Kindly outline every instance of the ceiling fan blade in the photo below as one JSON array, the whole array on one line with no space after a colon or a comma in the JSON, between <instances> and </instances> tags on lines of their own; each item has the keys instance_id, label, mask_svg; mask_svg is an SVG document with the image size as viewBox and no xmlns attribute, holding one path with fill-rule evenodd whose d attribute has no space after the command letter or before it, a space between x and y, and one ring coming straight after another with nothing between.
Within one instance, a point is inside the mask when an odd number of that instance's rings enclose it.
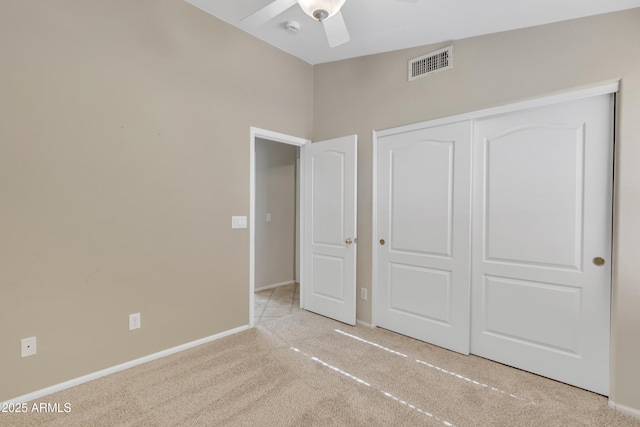
<instances>
[{"instance_id":1,"label":"ceiling fan blade","mask_svg":"<svg viewBox=\"0 0 640 427\"><path fill-rule=\"evenodd\" d=\"M261 26L297 3L297 0L275 0L266 6L241 20L241 22L252 26Z\"/></svg>"},{"instance_id":2,"label":"ceiling fan blade","mask_svg":"<svg viewBox=\"0 0 640 427\"><path fill-rule=\"evenodd\" d=\"M336 47L345 43L350 40L350 36L348 31L344 20L340 11L330 18L326 19L322 21L328 42L331 48Z\"/></svg>"}]
</instances>

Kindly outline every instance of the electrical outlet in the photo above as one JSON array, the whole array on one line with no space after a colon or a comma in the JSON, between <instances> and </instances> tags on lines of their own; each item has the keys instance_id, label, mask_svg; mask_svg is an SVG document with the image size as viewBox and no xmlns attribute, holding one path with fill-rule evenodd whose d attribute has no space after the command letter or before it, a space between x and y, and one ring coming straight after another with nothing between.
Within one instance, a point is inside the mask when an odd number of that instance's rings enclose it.
<instances>
[{"instance_id":1,"label":"electrical outlet","mask_svg":"<svg viewBox=\"0 0 640 427\"><path fill-rule=\"evenodd\" d=\"M129 331L133 330L138 329L141 327L141 314L139 313L129 314Z\"/></svg>"},{"instance_id":2,"label":"electrical outlet","mask_svg":"<svg viewBox=\"0 0 640 427\"><path fill-rule=\"evenodd\" d=\"M21 357L25 357L33 355L37 354L36 353L36 337L29 337L31 338L26 338L21 340Z\"/></svg>"},{"instance_id":3,"label":"electrical outlet","mask_svg":"<svg viewBox=\"0 0 640 427\"><path fill-rule=\"evenodd\" d=\"M367 289L365 288L361 288L360 297L363 300L367 300L368 296Z\"/></svg>"}]
</instances>

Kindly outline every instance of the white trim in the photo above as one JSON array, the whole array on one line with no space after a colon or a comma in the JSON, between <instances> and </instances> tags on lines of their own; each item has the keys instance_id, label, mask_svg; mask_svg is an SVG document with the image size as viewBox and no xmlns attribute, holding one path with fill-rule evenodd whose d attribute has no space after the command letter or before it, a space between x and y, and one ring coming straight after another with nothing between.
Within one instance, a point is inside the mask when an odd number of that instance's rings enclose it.
<instances>
[{"instance_id":1,"label":"white trim","mask_svg":"<svg viewBox=\"0 0 640 427\"><path fill-rule=\"evenodd\" d=\"M250 127L250 177L249 181L250 187L249 193L250 197L249 226L249 245L250 249L249 256L249 320L249 326L254 328L255 318L254 320L255 286L255 200L256 195L255 182L256 175L255 172L256 165L255 152L255 148L256 139L259 138L296 146L301 147L301 158L304 153L304 146L310 143L310 140L279 133L255 127ZM301 236L300 247L300 258L304 260L304 245L303 236ZM300 176L303 180L304 174L303 162L301 162ZM304 212L301 210L300 219L300 223L304 223ZM301 261L301 269L300 274L302 279L304 276L304 268ZM302 298L303 286L300 287L301 299L301 308L303 308L302 303ZM297 203L302 203L304 194L303 193Z\"/></svg>"},{"instance_id":2,"label":"white trim","mask_svg":"<svg viewBox=\"0 0 640 427\"><path fill-rule=\"evenodd\" d=\"M377 137L380 138L385 136L414 131L420 129L463 121L491 116L527 109L568 102L581 99L618 92L619 88L619 80L594 86L563 92L557 94L539 97L496 107L461 114L408 125L377 131Z\"/></svg>"},{"instance_id":3,"label":"white trim","mask_svg":"<svg viewBox=\"0 0 640 427\"><path fill-rule=\"evenodd\" d=\"M255 288L255 291L261 291L275 288L292 284L296 283L295 279L290 281L288 281L274 284L263 286L264 287Z\"/></svg>"},{"instance_id":4,"label":"white trim","mask_svg":"<svg viewBox=\"0 0 640 427\"><path fill-rule=\"evenodd\" d=\"M303 230L305 229L305 220L304 207L306 202L305 199L306 194L304 190L306 178L306 170L304 165L305 163L304 159L307 154L307 145L303 145L300 149L299 175L298 176L300 184L297 203L300 207L299 228L299 234L300 238L299 247L299 255L300 261L299 268L300 284L298 292L299 292L300 309L305 309L304 298L305 288L303 283L306 277L305 262L305 239Z\"/></svg>"},{"instance_id":5,"label":"white trim","mask_svg":"<svg viewBox=\"0 0 640 427\"><path fill-rule=\"evenodd\" d=\"M248 325L239 327L174 347L127 362L108 368L48 387L0 403L0 404L23 403L37 399L99 378L109 375L155 360L198 346L250 329Z\"/></svg>"},{"instance_id":6,"label":"white trim","mask_svg":"<svg viewBox=\"0 0 640 427\"><path fill-rule=\"evenodd\" d=\"M259 138L266 139L272 141L288 144L290 145L303 146L311 142L310 140L305 139L280 133L258 128L254 127L250 127L250 131L253 138L251 139Z\"/></svg>"},{"instance_id":7,"label":"white trim","mask_svg":"<svg viewBox=\"0 0 640 427\"><path fill-rule=\"evenodd\" d=\"M608 404L609 407L618 411L626 414L640 419L640 410L616 403L609 399Z\"/></svg>"},{"instance_id":8,"label":"white trim","mask_svg":"<svg viewBox=\"0 0 640 427\"><path fill-rule=\"evenodd\" d=\"M301 280L300 271L301 261L300 257L301 243L301 229L300 225L301 213L301 206L300 202L301 198L301 186L300 163L301 165L300 156L299 151L296 160L296 184L295 182L296 190L296 200L295 204L296 212L295 214L296 228L295 232L296 236L294 258L295 256L295 264L294 281L299 284Z\"/></svg>"},{"instance_id":9,"label":"white trim","mask_svg":"<svg viewBox=\"0 0 640 427\"><path fill-rule=\"evenodd\" d=\"M378 261L377 232L378 225L377 210L377 202L378 184L377 180L378 168L378 133L374 130L372 133L372 150L373 148L372 159L373 163L372 168L372 232L372 239L371 243L372 251L372 276L370 297L369 298L371 306L371 327L376 327L377 324L375 299L377 286L377 265Z\"/></svg>"}]
</instances>

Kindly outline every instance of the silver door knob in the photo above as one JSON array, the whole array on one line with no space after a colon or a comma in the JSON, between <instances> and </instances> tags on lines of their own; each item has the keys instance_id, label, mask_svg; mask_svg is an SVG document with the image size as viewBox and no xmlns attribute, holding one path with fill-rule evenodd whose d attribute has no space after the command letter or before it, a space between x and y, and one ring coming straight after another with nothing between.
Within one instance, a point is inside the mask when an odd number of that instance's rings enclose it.
<instances>
[{"instance_id":1,"label":"silver door knob","mask_svg":"<svg viewBox=\"0 0 640 427\"><path fill-rule=\"evenodd\" d=\"M345 241L346 244L350 244L354 242L353 241L352 238L347 238Z\"/></svg>"}]
</instances>

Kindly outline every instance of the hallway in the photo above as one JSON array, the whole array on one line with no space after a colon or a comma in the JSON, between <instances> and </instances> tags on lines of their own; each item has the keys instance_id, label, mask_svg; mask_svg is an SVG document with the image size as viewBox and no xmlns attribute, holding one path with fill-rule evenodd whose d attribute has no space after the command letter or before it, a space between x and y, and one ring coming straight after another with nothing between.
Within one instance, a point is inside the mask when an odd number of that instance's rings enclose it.
<instances>
[{"instance_id":1,"label":"hallway","mask_svg":"<svg viewBox=\"0 0 640 427\"><path fill-rule=\"evenodd\" d=\"M295 283L274 288L255 292L255 308L254 312L255 320L255 325L261 324L266 322L286 316L300 310L300 301L299 284Z\"/></svg>"}]
</instances>

